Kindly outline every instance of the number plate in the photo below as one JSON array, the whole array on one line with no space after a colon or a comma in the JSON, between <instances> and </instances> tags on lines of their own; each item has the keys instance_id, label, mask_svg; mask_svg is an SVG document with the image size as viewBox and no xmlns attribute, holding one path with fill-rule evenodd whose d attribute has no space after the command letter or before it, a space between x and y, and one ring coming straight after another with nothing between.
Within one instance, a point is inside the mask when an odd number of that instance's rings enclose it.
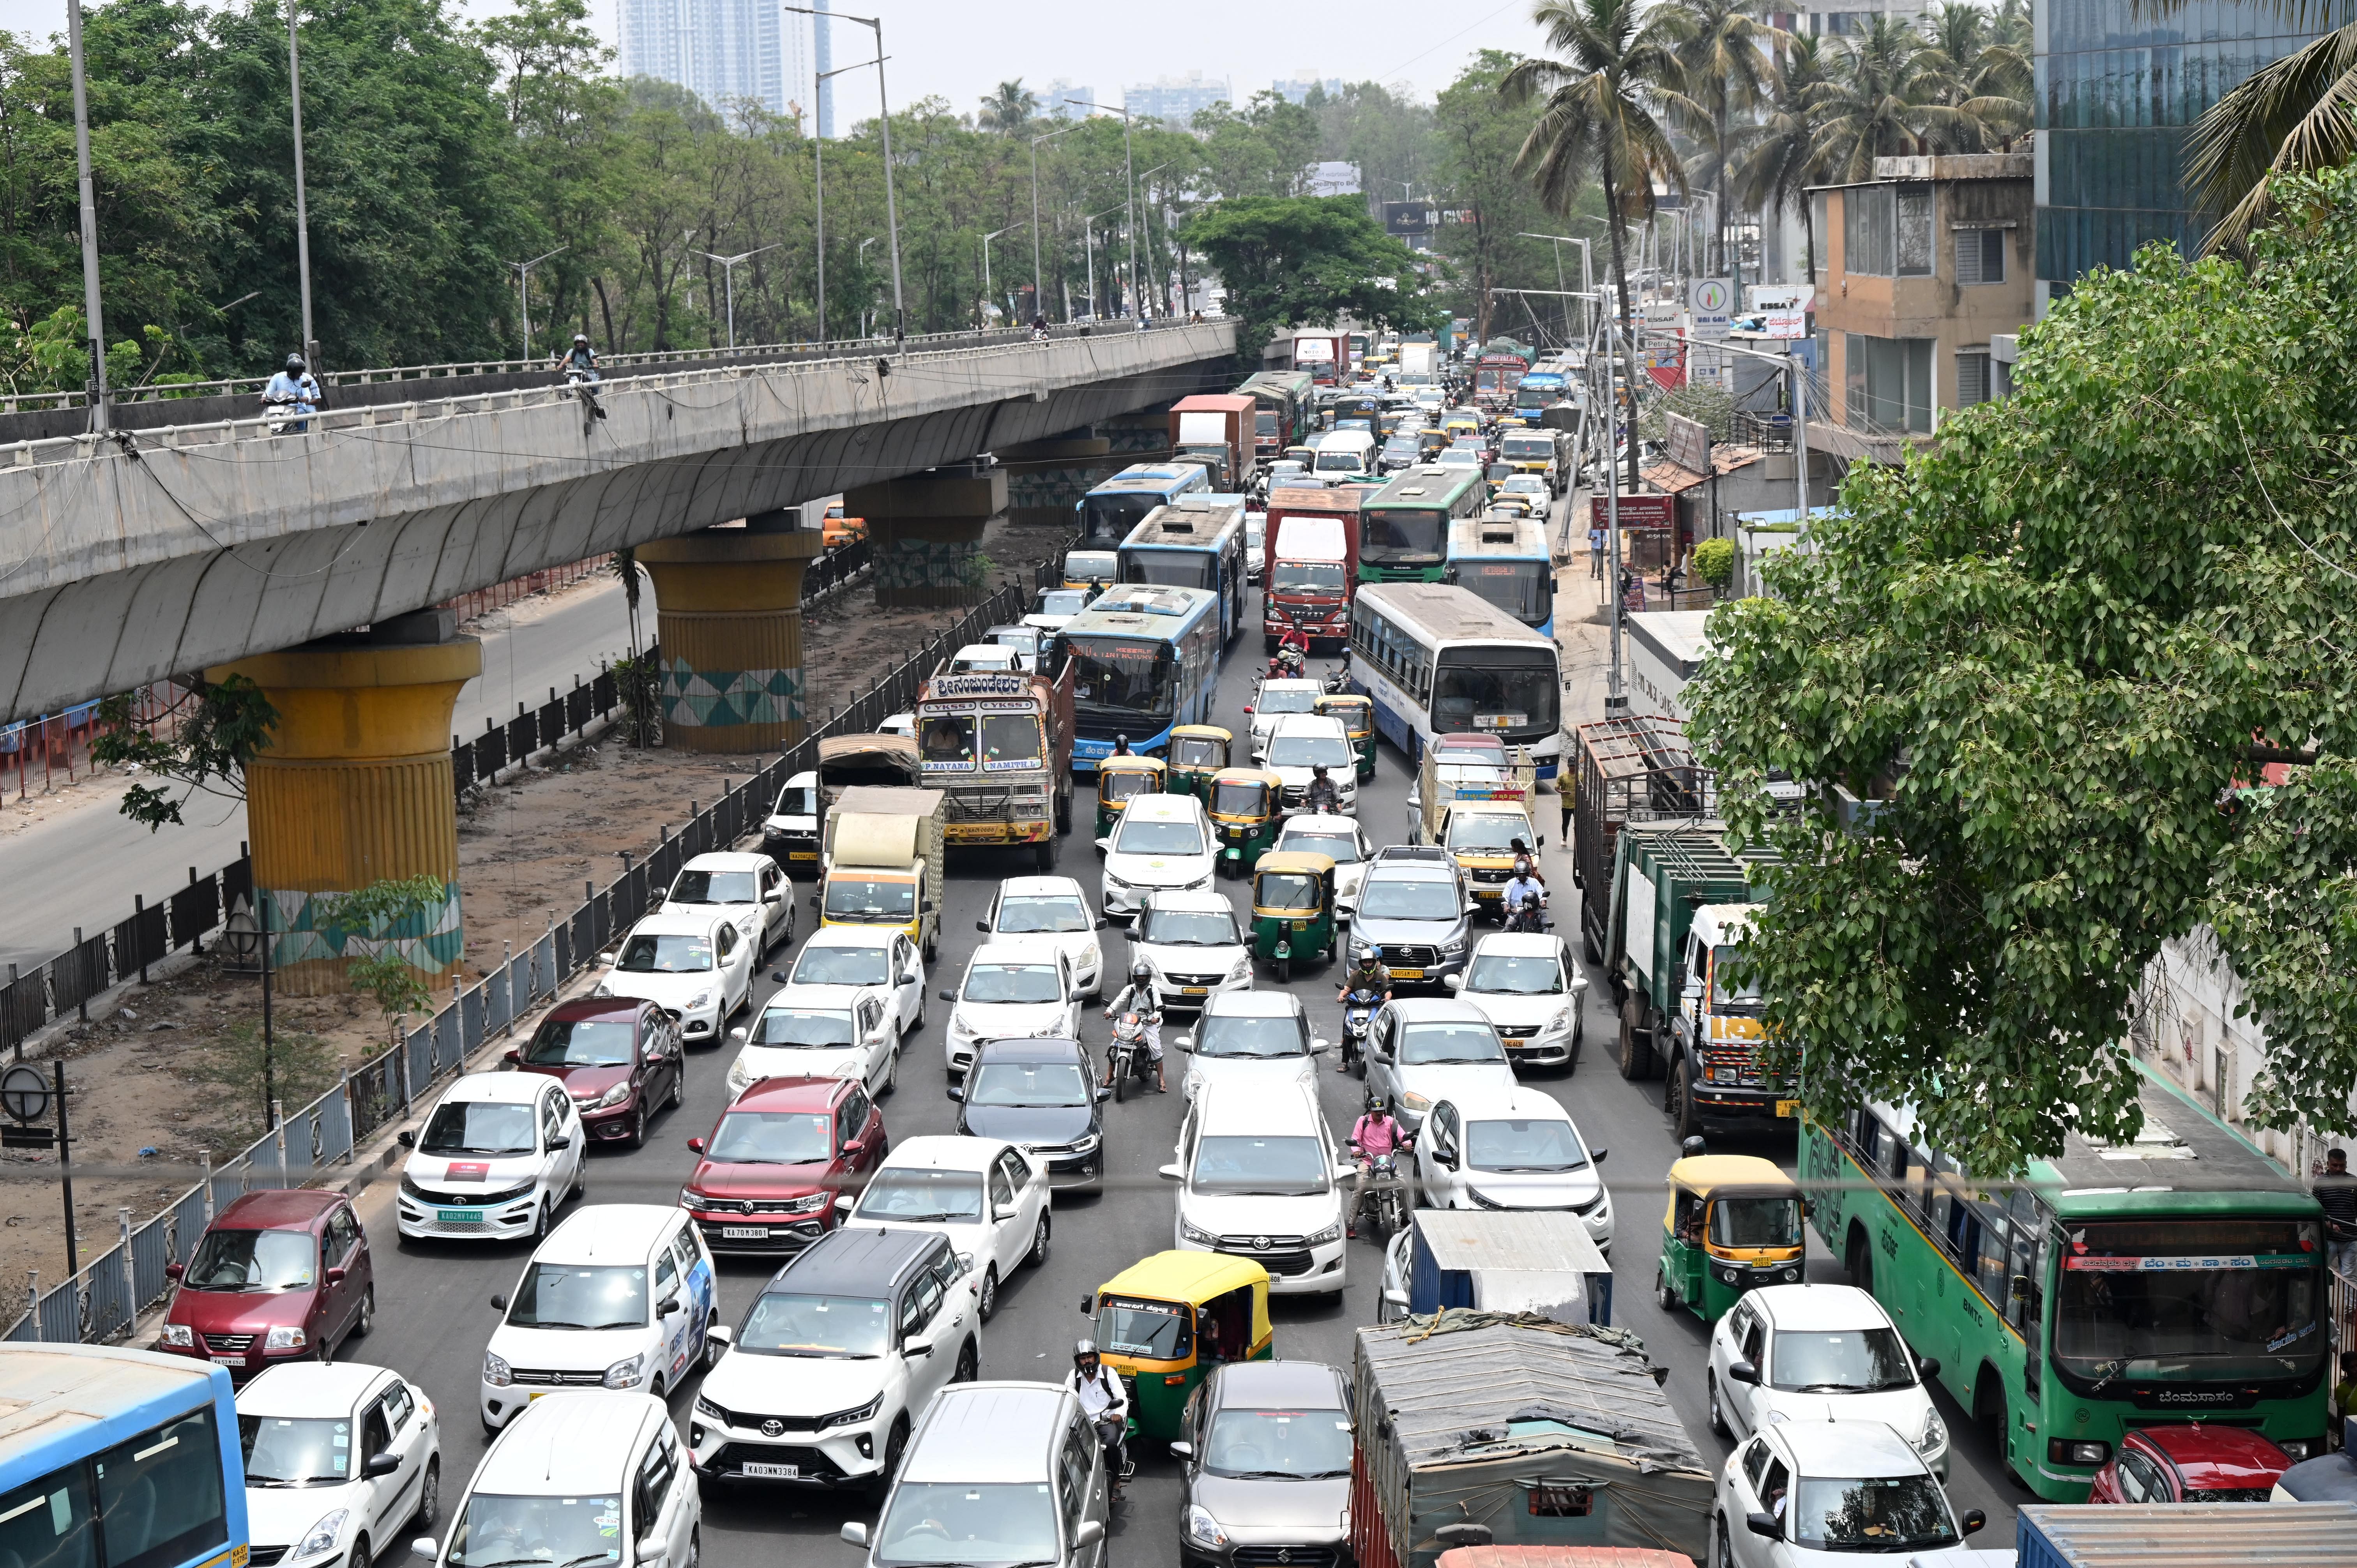
<instances>
[{"instance_id":1,"label":"number plate","mask_svg":"<svg viewBox=\"0 0 2357 1568\"><path fill-rule=\"evenodd\" d=\"M1801 1112L1802 1102L1796 1100L1779 1100L1776 1104L1776 1115L1781 1118L1797 1117Z\"/></svg>"},{"instance_id":2,"label":"number plate","mask_svg":"<svg viewBox=\"0 0 2357 1568\"><path fill-rule=\"evenodd\" d=\"M227 1367L242 1368L247 1365L247 1358L242 1355L214 1354L210 1359L216 1364Z\"/></svg>"},{"instance_id":3,"label":"number plate","mask_svg":"<svg viewBox=\"0 0 2357 1568\"><path fill-rule=\"evenodd\" d=\"M741 1466L743 1474L751 1477L791 1479L799 1478L799 1465L770 1462L748 1461Z\"/></svg>"},{"instance_id":4,"label":"number plate","mask_svg":"<svg viewBox=\"0 0 2357 1568\"><path fill-rule=\"evenodd\" d=\"M796 861L815 861L818 857L817 852L813 850L806 851L789 851L789 859Z\"/></svg>"},{"instance_id":5,"label":"number plate","mask_svg":"<svg viewBox=\"0 0 2357 1568\"><path fill-rule=\"evenodd\" d=\"M438 1220L447 1223L480 1223L484 1217L484 1211L479 1208L466 1209L441 1208L436 1211Z\"/></svg>"},{"instance_id":6,"label":"number plate","mask_svg":"<svg viewBox=\"0 0 2357 1568\"><path fill-rule=\"evenodd\" d=\"M1394 978L1401 980L1421 980L1425 978L1425 971L1419 968L1393 968L1392 972Z\"/></svg>"},{"instance_id":7,"label":"number plate","mask_svg":"<svg viewBox=\"0 0 2357 1568\"><path fill-rule=\"evenodd\" d=\"M769 1227L743 1226L723 1226L722 1234L725 1240L767 1240L770 1233Z\"/></svg>"},{"instance_id":8,"label":"number plate","mask_svg":"<svg viewBox=\"0 0 2357 1568\"><path fill-rule=\"evenodd\" d=\"M1182 994L1198 996L1207 994L1209 988L1201 986L1183 986L1178 989Z\"/></svg>"}]
</instances>

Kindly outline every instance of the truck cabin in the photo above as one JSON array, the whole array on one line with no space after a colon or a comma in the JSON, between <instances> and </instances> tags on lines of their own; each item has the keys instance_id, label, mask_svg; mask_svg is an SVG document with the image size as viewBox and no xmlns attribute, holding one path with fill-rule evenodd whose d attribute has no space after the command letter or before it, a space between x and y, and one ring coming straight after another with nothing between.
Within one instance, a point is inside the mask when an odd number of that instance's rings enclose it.
<instances>
[{"instance_id":1,"label":"truck cabin","mask_svg":"<svg viewBox=\"0 0 2357 1568\"><path fill-rule=\"evenodd\" d=\"M1756 976L1748 974L1736 951L1749 929L1753 908L1750 905L1705 905L1696 909L1681 957L1682 993L1689 1006L1705 1006L1715 1019L1734 1017L1755 1021L1761 1008L1761 994ZM1744 1036L1757 1039L1760 1026L1752 1021Z\"/></svg>"}]
</instances>

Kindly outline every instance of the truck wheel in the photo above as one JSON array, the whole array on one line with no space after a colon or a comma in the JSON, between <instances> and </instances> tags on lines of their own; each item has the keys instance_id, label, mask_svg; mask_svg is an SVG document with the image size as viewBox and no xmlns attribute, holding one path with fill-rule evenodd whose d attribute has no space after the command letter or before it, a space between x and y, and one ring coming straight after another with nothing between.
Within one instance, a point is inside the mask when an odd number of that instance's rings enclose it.
<instances>
[{"instance_id":1,"label":"truck wheel","mask_svg":"<svg viewBox=\"0 0 2357 1568\"><path fill-rule=\"evenodd\" d=\"M1034 848L1035 866L1041 875L1052 872L1056 865L1057 846L1053 836L1036 842Z\"/></svg>"},{"instance_id":2,"label":"truck wheel","mask_svg":"<svg viewBox=\"0 0 2357 1568\"><path fill-rule=\"evenodd\" d=\"M1055 815L1055 832L1060 835L1069 835L1072 830L1072 795L1069 789L1057 801Z\"/></svg>"},{"instance_id":3,"label":"truck wheel","mask_svg":"<svg viewBox=\"0 0 2357 1568\"><path fill-rule=\"evenodd\" d=\"M1623 1003L1620 1015L1619 1069L1625 1081L1640 1081L1650 1078L1653 1070L1653 1058L1650 1041L1640 1033L1638 1021L1642 1004L1633 997Z\"/></svg>"},{"instance_id":4,"label":"truck wheel","mask_svg":"<svg viewBox=\"0 0 2357 1568\"><path fill-rule=\"evenodd\" d=\"M1681 1142L1700 1133L1701 1126L1687 1064L1682 1059L1671 1072L1664 1107L1673 1121L1673 1134Z\"/></svg>"},{"instance_id":5,"label":"truck wheel","mask_svg":"<svg viewBox=\"0 0 2357 1568\"><path fill-rule=\"evenodd\" d=\"M1590 965L1600 966L1604 961L1602 953L1593 932L1583 919L1582 926L1582 942L1585 957Z\"/></svg>"}]
</instances>

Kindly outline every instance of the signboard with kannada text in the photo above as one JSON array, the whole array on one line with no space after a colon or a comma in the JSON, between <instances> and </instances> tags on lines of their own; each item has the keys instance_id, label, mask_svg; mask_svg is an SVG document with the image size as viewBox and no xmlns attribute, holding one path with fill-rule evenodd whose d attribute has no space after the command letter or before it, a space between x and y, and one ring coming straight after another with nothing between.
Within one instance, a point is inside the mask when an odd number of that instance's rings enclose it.
<instances>
[{"instance_id":1,"label":"signboard with kannada text","mask_svg":"<svg viewBox=\"0 0 2357 1568\"><path fill-rule=\"evenodd\" d=\"M1792 340L1807 337L1806 316L1814 294L1813 285L1753 285L1749 291L1751 312L1762 317L1762 330L1769 338Z\"/></svg>"},{"instance_id":2,"label":"signboard with kannada text","mask_svg":"<svg viewBox=\"0 0 2357 1568\"><path fill-rule=\"evenodd\" d=\"M1674 512L1674 497L1649 495L1632 496L1623 495L1618 500L1619 518L1622 528L1651 528L1666 529L1673 525ZM1610 513L1606 495L1591 497L1591 524L1598 529L1609 526Z\"/></svg>"}]
</instances>

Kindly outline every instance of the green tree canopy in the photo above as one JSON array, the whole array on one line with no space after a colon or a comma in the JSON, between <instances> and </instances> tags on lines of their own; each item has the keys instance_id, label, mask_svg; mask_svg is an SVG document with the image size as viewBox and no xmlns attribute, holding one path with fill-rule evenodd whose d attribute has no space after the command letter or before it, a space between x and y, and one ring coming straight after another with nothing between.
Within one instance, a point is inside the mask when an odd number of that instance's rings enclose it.
<instances>
[{"instance_id":1,"label":"green tree canopy","mask_svg":"<svg viewBox=\"0 0 2357 1568\"><path fill-rule=\"evenodd\" d=\"M1345 313L1362 325L1425 330L1436 326L1439 312L1415 292L1415 256L1368 214L1363 197L1329 198L1246 198L1220 201L1189 216L1182 233L1187 245L1205 257L1226 288L1226 314L1243 318L1237 340L1240 352L1250 359L1285 326L1330 324Z\"/></svg>"}]
</instances>

